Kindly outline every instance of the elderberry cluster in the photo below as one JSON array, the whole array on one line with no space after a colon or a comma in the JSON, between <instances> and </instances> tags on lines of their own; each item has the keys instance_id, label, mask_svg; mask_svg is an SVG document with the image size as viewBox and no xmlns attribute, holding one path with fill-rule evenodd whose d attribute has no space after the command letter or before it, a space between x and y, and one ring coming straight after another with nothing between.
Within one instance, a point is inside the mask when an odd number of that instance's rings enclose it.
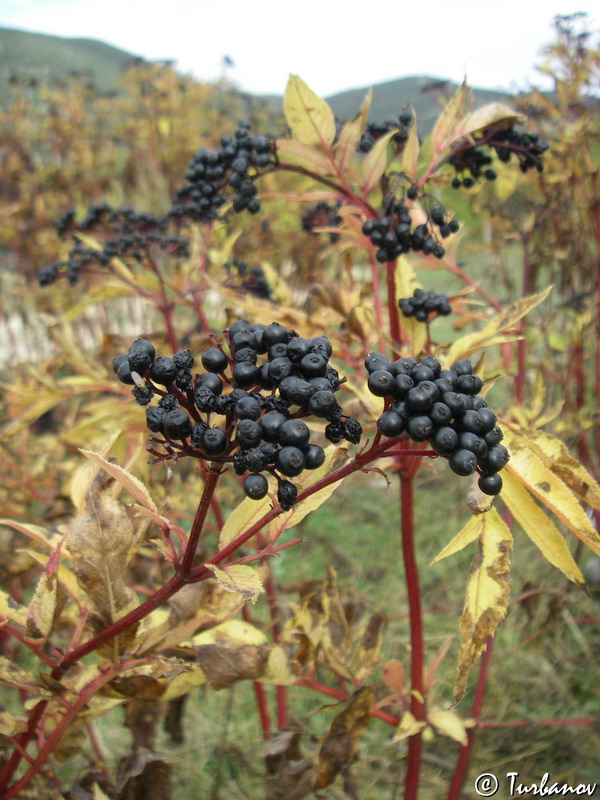
<instances>
[{"instance_id":1,"label":"elderberry cluster","mask_svg":"<svg viewBox=\"0 0 600 800\"><path fill-rule=\"evenodd\" d=\"M412 221L408 208L401 202L393 202L388 204L387 213L374 220L368 220L363 223L362 228L363 234L369 237L373 245L377 247L376 258L378 262L383 263L396 259L399 255L411 251L421 251L427 255L431 254L438 258L442 258L445 254L445 248L436 240L427 224L420 224L411 229ZM456 223L452 220L452 227L448 233L458 228Z\"/></svg>"},{"instance_id":2,"label":"elderberry cluster","mask_svg":"<svg viewBox=\"0 0 600 800\"><path fill-rule=\"evenodd\" d=\"M258 298L272 301L272 288L269 283L263 268L259 265L249 265L244 261L233 257L231 264L227 263L224 265L230 275L235 272L239 279L239 286L245 291Z\"/></svg>"},{"instance_id":3,"label":"elderberry cluster","mask_svg":"<svg viewBox=\"0 0 600 800\"><path fill-rule=\"evenodd\" d=\"M53 262L38 271L38 280L41 286L49 285L63 273L72 285L77 282L82 272L91 267L108 265L113 257L132 258L139 262L147 255L148 248L155 246L173 255L188 256L188 241L183 237L168 233L165 220L161 220L148 213L135 211L129 207L113 208L105 202L90 205L82 221L77 222L74 210L69 209L59 216L55 222L56 230L62 238L73 235L74 243L65 260ZM74 235L76 231L94 234L97 239L101 241L102 249L98 250L85 246Z\"/></svg>"},{"instance_id":4,"label":"elderberry cluster","mask_svg":"<svg viewBox=\"0 0 600 800\"><path fill-rule=\"evenodd\" d=\"M416 288L413 293L413 296L408 298L400 298L398 302L399 307L405 317L414 317L417 321L424 322L430 320L432 314L443 316L447 316L451 314L452 310L446 294L438 294L432 291L426 291L420 288Z\"/></svg>"},{"instance_id":5,"label":"elderberry cluster","mask_svg":"<svg viewBox=\"0 0 600 800\"><path fill-rule=\"evenodd\" d=\"M338 227L342 222L342 218L336 213L340 207L341 203L339 200L332 208L328 203L321 201L314 205L309 207L302 216L301 221L302 229L307 232L313 233L315 228L326 227ZM329 238L331 243L336 243L339 239L339 234L330 231Z\"/></svg>"},{"instance_id":6,"label":"elderberry cluster","mask_svg":"<svg viewBox=\"0 0 600 800\"><path fill-rule=\"evenodd\" d=\"M508 450L500 444L503 435L494 413L479 394L483 385L481 378L473 373L470 359L456 361L450 369L442 370L440 363L434 356L428 355L418 362L413 357L403 357L391 362L381 353L372 353L365 359L365 367L369 373L368 388L376 396L386 398L386 408L377 421L378 430L386 437L396 437L401 435L418 442L429 441L433 450L448 459L451 470L460 476L468 476L477 470L480 474L478 485L482 492L489 495L497 495L502 489L502 480L499 473L509 459Z\"/></svg>"},{"instance_id":7,"label":"elderberry cluster","mask_svg":"<svg viewBox=\"0 0 600 800\"><path fill-rule=\"evenodd\" d=\"M525 173L533 167L539 172L543 171L542 155L548 148L548 143L535 132L526 132L511 126L502 130L495 131L491 134L484 132L481 137L476 137L474 146L460 151L448 160L458 174L452 181L452 186L457 189L461 186L468 188L472 187L478 178L483 177L491 182L497 178L496 171L489 166L493 161L492 156L484 153L481 147L485 146L496 152L497 157L501 162L508 163L513 153L516 155L521 171ZM468 175L462 176L465 171Z\"/></svg>"},{"instance_id":8,"label":"elderberry cluster","mask_svg":"<svg viewBox=\"0 0 600 800\"><path fill-rule=\"evenodd\" d=\"M257 190L254 182L262 169L275 164L273 140L266 136L250 134L250 122L241 121L234 135L222 136L219 149L214 150L204 147L198 150L190 162L186 177L188 183L179 188L168 216L179 219L187 218L196 221L209 221L218 217L220 207L232 197L232 209L237 212L246 210L253 215L260 210L260 202L256 196Z\"/></svg>"},{"instance_id":9,"label":"elderberry cluster","mask_svg":"<svg viewBox=\"0 0 600 800\"><path fill-rule=\"evenodd\" d=\"M186 455L232 465L238 475L246 475L243 485L247 497L259 500L267 494L268 484L264 473L274 476L278 485L277 497L282 508L289 509L297 497L297 488L288 478L297 476L305 469L314 470L323 464L326 454L321 446L310 441L310 430L301 418L311 415L328 421L324 435L332 442L347 440L358 445L363 430L357 420L344 415L335 395L342 382L337 371L328 363L332 352L331 344L324 335L305 339L277 322L265 325L237 319L227 331L228 352L219 346L208 347L201 355L202 372L193 372L194 359L188 349L171 356L157 355L151 342L138 338L126 352L113 358L113 368L120 381L134 386L133 395L138 403L146 407L146 423L150 431L163 437L152 437L148 449L159 461ZM161 396L157 405L149 405L155 395ZM268 356L261 365L257 362L259 354ZM165 452L156 451L154 444L160 445ZM218 417L224 418L220 425L215 424Z\"/></svg>"},{"instance_id":10,"label":"elderberry cluster","mask_svg":"<svg viewBox=\"0 0 600 800\"><path fill-rule=\"evenodd\" d=\"M365 130L362 135L357 148L360 152L365 153L369 152L373 147L377 140L394 129L398 129L398 132L392 137L392 141L397 144L404 142L408 139L410 127L413 125L413 114L409 109L404 108L396 120L391 119L383 122L372 122L368 123Z\"/></svg>"}]
</instances>

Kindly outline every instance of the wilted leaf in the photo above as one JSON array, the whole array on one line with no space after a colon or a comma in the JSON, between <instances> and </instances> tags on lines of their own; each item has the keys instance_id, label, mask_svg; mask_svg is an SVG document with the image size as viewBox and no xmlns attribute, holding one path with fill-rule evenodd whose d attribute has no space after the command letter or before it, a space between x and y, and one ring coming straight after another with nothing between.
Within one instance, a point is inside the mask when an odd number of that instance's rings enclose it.
<instances>
[{"instance_id":1,"label":"wilted leaf","mask_svg":"<svg viewBox=\"0 0 600 800\"><path fill-rule=\"evenodd\" d=\"M564 573L568 579L582 586L585 582L584 578L573 558L562 535L553 523L537 504L533 498L516 477L509 472L503 478L502 498L516 520L531 539L539 548L546 559Z\"/></svg>"},{"instance_id":2,"label":"wilted leaf","mask_svg":"<svg viewBox=\"0 0 600 800\"><path fill-rule=\"evenodd\" d=\"M241 609L245 601L243 597L223 588L216 579L210 579L199 583L186 585L169 601L170 611L167 617L158 624L142 630L137 637L134 652L140 654L150 651L158 646L163 649L175 646L188 639L198 631L213 627L229 619ZM148 620L152 625L152 616Z\"/></svg>"},{"instance_id":3,"label":"wilted leaf","mask_svg":"<svg viewBox=\"0 0 600 800\"><path fill-rule=\"evenodd\" d=\"M37 639L47 639L50 634L59 608L58 601L59 585L56 572L49 574L44 572L38 582L35 592L29 605L27 613L26 632L29 637Z\"/></svg>"},{"instance_id":4,"label":"wilted leaf","mask_svg":"<svg viewBox=\"0 0 600 800\"><path fill-rule=\"evenodd\" d=\"M137 666L124 672L110 684L112 689L127 697L145 701L165 701L186 694L194 688L206 682L206 676L201 668L193 663L161 657L155 657L151 663Z\"/></svg>"},{"instance_id":5,"label":"wilted leaf","mask_svg":"<svg viewBox=\"0 0 600 800\"><path fill-rule=\"evenodd\" d=\"M30 672L20 667L5 656L0 656L0 684L3 684L36 692L41 691L41 684Z\"/></svg>"},{"instance_id":6,"label":"wilted leaf","mask_svg":"<svg viewBox=\"0 0 600 800\"><path fill-rule=\"evenodd\" d=\"M123 616L137 604L136 594L125 584L124 577L127 564L136 544L131 524L124 507L111 493L109 486L110 478L103 469L95 479L86 497L84 508L73 524L67 535L65 543L70 555L74 571L81 587L89 597L94 607L91 622L96 630L102 629ZM123 650L135 633L131 628L109 642L110 651L115 658L119 650Z\"/></svg>"},{"instance_id":7,"label":"wilted leaf","mask_svg":"<svg viewBox=\"0 0 600 800\"><path fill-rule=\"evenodd\" d=\"M196 647L196 657L208 681L214 689L226 688L236 681L246 679L257 680L262 677L267 667L269 656L269 647L265 645L245 644L235 647L208 644Z\"/></svg>"},{"instance_id":8,"label":"wilted leaf","mask_svg":"<svg viewBox=\"0 0 600 800\"><path fill-rule=\"evenodd\" d=\"M393 659L382 666L383 674L383 680L386 685L399 695L401 695L404 689L404 667L398 659Z\"/></svg>"},{"instance_id":9,"label":"wilted leaf","mask_svg":"<svg viewBox=\"0 0 600 800\"><path fill-rule=\"evenodd\" d=\"M416 121L413 121L410 131L409 136L404 149L402 157L402 171L412 182L416 182L417 178L417 169L419 153L420 149L419 140L417 133Z\"/></svg>"},{"instance_id":10,"label":"wilted leaf","mask_svg":"<svg viewBox=\"0 0 600 800\"><path fill-rule=\"evenodd\" d=\"M47 548L53 548L53 539L59 537L54 537L45 529L38 525L30 524L8 519L0 519L0 525L4 525L20 532Z\"/></svg>"},{"instance_id":11,"label":"wilted leaf","mask_svg":"<svg viewBox=\"0 0 600 800\"><path fill-rule=\"evenodd\" d=\"M0 735L9 736L13 736L22 733L27 730L27 720L15 718L13 715L6 711L0 711Z\"/></svg>"},{"instance_id":12,"label":"wilted leaf","mask_svg":"<svg viewBox=\"0 0 600 800\"><path fill-rule=\"evenodd\" d=\"M316 765L313 760L302 756L300 745L301 732L294 730L277 731L265 742L264 753L267 770L267 787L266 800L298 800L312 791L316 772Z\"/></svg>"},{"instance_id":13,"label":"wilted leaf","mask_svg":"<svg viewBox=\"0 0 600 800\"><path fill-rule=\"evenodd\" d=\"M341 130L335 150L337 163L340 171L343 172L356 153L357 146L365 129L367 122L372 99L372 89L369 89L362 102L359 110L355 117L347 121Z\"/></svg>"},{"instance_id":14,"label":"wilted leaf","mask_svg":"<svg viewBox=\"0 0 600 800\"><path fill-rule=\"evenodd\" d=\"M399 130L395 129L380 137L376 142L372 149L368 152L363 161L361 173L363 181L363 189L365 196L377 185L388 164L388 146L393 136L397 134Z\"/></svg>"},{"instance_id":15,"label":"wilted leaf","mask_svg":"<svg viewBox=\"0 0 600 800\"><path fill-rule=\"evenodd\" d=\"M427 723L421 720L417 721L412 713L407 710L403 714L392 740L393 742L397 742L419 733L425 728Z\"/></svg>"},{"instance_id":16,"label":"wilted leaf","mask_svg":"<svg viewBox=\"0 0 600 800\"><path fill-rule=\"evenodd\" d=\"M467 744L467 735L463 721L460 717L454 710L433 709L428 712L427 717L428 720L438 732L451 738L459 743L463 746Z\"/></svg>"},{"instance_id":17,"label":"wilted leaf","mask_svg":"<svg viewBox=\"0 0 600 800\"><path fill-rule=\"evenodd\" d=\"M285 117L294 138L307 145L313 145L320 144L331 145L334 141L336 130L335 119L332 111L328 104L308 87L308 86L299 76L291 74L289 78L286 87L283 101Z\"/></svg>"},{"instance_id":18,"label":"wilted leaf","mask_svg":"<svg viewBox=\"0 0 600 800\"><path fill-rule=\"evenodd\" d=\"M115 480L133 497L143 506L153 512L157 514L157 508L143 483L137 478L122 467L117 464L107 460L99 454L86 450L80 448L79 451L88 458L103 468Z\"/></svg>"},{"instance_id":19,"label":"wilted leaf","mask_svg":"<svg viewBox=\"0 0 600 800\"><path fill-rule=\"evenodd\" d=\"M155 756L151 750L139 747L135 749L134 753L121 759L117 768L118 794L117 800L170 800L171 794L171 765Z\"/></svg>"},{"instance_id":20,"label":"wilted leaf","mask_svg":"<svg viewBox=\"0 0 600 800\"><path fill-rule=\"evenodd\" d=\"M357 661L353 669L356 679L362 681L372 670L378 662L381 648L383 627L385 623L385 618L380 614L376 612L371 615L362 637L357 657Z\"/></svg>"},{"instance_id":21,"label":"wilted leaf","mask_svg":"<svg viewBox=\"0 0 600 800\"><path fill-rule=\"evenodd\" d=\"M485 515L474 515L458 534L455 536L449 544L445 546L431 562L431 565L445 558L458 552L480 536L485 526Z\"/></svg>"},{"instance_id":22,"label":"wilted leaf","mask_svg":"<svg viewBox=\"0 0 600 800\"><path fill-rule=\"evenodd\" d=\"M600 555L600 537L576 497L565 483L547 467L539 457L528 447L526 437L518 435L509 429L505 431L505 441L511 457L505 468L512 474L536 497L549 509L579 538L598 555Z\"/></svg>"},{"instance_id":23,"label":"wilted leaf","mask_svg":"<svg viewBox=\"0 0 600 800\"><path fill-rule=\"evenodd\" d=\"M509 564L512 541L511 533L493 507L489 512L474 518L482 527L479 539L479 550L472 562L467 587L464 607L460 622L462 640L458 660L454 693L457 703L462 697L466 687L469 670L484 648L488 636L493 636L497 627L503 619L506 613L509 595Z\"/></svg>"},{"instance_id":24,"label":"wilted leaf","mask_svg":"<svg viewBox=\"0 0 600 800\"><path fill-rule=\"evenodd\" d=\"M207 563L205 566L212 571L219 583L225 590L237 593L242 596L244 600L255 603L258 597L264 590L260 577L256 569L247 565L233 565L220 568L215 565Z\"/></svg>"},{"instance_id":25,"label":"wilted leaf","mask_svg":"<svg viewBox=\"0 0 600 800\"><path fill-rule=\"evenodd\" d=\"M318 772L314 785L315 789L322 789L330 785L338 774L349 767L356 753L358 746L358 738L369 725L374 697L374 693L372 687L364 687L353 693L349 700L347 708L337 715L333 721L321 745L318 755Z\"/></svg>"},{"instance_id":26,"label":"wilted leaf","mask_svg":"<svg viewBox=\"0 0 600 800\"><path fill-rule=\"evenodd\" d=\"M464 107L468 91L466 81L463 81L438 118L431 134L431 141L434 151L441 152L448 143L447 139L457 138L452 135L453 131L464 112Z\"/></svg>"},{"instance_id":27,"label":"wilted leaf","mask_svg":"<svg viewBox=\"0 0 600 800\"><path fill-rule=\"evenodd\" d=\"M296 677L291 671L289 662L285 651L283 647L279 645L274 645L270 650L267 664L264 673L259 680L263 683L278 685L291 685L295 683Z\"/></svg>"}]
</instances>

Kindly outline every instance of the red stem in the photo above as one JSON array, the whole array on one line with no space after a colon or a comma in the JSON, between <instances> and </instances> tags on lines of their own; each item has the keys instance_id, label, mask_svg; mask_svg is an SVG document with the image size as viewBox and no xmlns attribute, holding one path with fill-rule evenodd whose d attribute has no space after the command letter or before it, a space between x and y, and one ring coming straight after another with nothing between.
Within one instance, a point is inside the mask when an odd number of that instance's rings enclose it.
<instances>
[{"instance_id":1,"label":"red stem","mask_svg":"<svg viewBox=\"0 0 600 800\"><path fill-rule=\"evenodd\" d=\"M201 498L198 505L185 553L181 562L180 573L183 578L187 577L191 571L197 547L197 544L204 525L219 478L219 472L209 469Z\"/></svg>"},{"instance_id":2,"label":"red stem","mask_svg":"<svg viewBox=\"0 0 600 800\"><path fill-rule=\"evenodd\" d=\"M270 739L270 721L268 707L264 687L259 681L253 681L253 685L259 718L264 742ZM242 610L242 617L246 622L250 622L250 616L247 607L243 605Z\"/></svg>"},{"instance_id":3,"label":"red stem","mask_svg":"<svg viewBox=\"0 0 600 800\"><path fill-rule=\"evenodd\" d=\"M411 650L411 693L410 710L416 721L423 720L425 712L424 699L423 666L424 655L423 646L423 634L420 589L414 545L413 484L413 480L400 472L401 524L402 546L409 611ZM421 757L422 737L420 732L409 737L408 742L407 769L405 781L404 800L416 800L418 792Z\"/></svg>"},{"instance_id":4,"label":"red stem","mask_svg":"<svg viewBox=\"0 0 600 800\"><path fill-rule=\"evenodd\" d=\"M476 730L470 728L467 732L467 744L461 747L458 756L446 800L459 800L466 776L472 753ZM471 707L470 715L478 724L483 703L493 645L493 637L488 636L485 650L481 657L478 679Z\"/></svg>"}]
</instances>

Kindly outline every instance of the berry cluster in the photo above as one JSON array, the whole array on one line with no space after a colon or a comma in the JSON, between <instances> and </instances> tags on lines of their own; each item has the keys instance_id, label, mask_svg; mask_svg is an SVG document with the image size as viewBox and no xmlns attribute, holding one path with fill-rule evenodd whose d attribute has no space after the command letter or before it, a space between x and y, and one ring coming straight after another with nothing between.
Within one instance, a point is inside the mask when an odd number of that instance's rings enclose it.
<instances>
[{"instance_id":1,"label":"berry cluster","mask_svg":"<svg viewBox=\"0 0 600 800\"><path fill-rule=\"evenodd\" d=\"M157 355L151 342L138 338L126 352L113 358L113 369L121 382L135 386L133 393L139 405L146 406L146 423L150 431L163 437L153 436L147 449L159 460L178 458L185 455L231 465L239 476L246 475L243 485L247 496L256 500L264 497L269 489L264 472L276 477L278 485L277 498L283 509L291 508L297 496L297 488L288 478L297 476L305 469L315 469L323 464L325 456L322 446L310 442L310 430L301 418L311 415L328 421L324 436L335 444L343 439L358 444L363 431L355 419L345 416L334 395L342 382L336 370L328 363L332 352L331 344L324 335L308 339L276 322L266 325L237 319L227 331L228 353L219 346L210 346L200 355L204 372L192 373L194 360L189 350L177 352L173 357ZM155 395L161 396L157 405L149 405ZM224 417L223 424L215 425L215 417ZM267 358L259 365L257 356L266 354ZM163 453L154 449L155 442L163 448Z\"/></svg>"},{"instance_id":2,"label":"berry cluster","mask_svg":"<svg viewBox=\"0 0 600 800\"><path fill-rule=\"evenodd\" d=\"M302 229L307 232L313 233L315 228L326 227L337 227L341 224L342 219L337 213L341 203L339 200L333 207L322 200L315 205L309 207L302 216L301 221ZM331 243L336 243L339 239L339 234L330 231L329 238Z\"/></svg>"},{"instance_id":3,"label":"berry cluster","mask_svg":"<svg viewBox=\"0 0 600 800\"><path fill-rule=\"evenodd\" d=\"M473 373L470 359L456 361L449 370L442 370L440 363L434 356L427 355L419 363L413 357L403 357L391 362L381 353L372 353L365 359L365 367L369 373L368 388L376 396L386 398L386 408L377 421L378 431L386 437L404 436L418 442L429 441L433 450L448 459L451 470L461 476L470 475L477 470L480 474L478 485L484 494L495 495L501 491L502 479L498 473L505 465L509 457L508 452L501 442L503 435L494 413L478 395L483 385L481 378Z\"/></svg>"},{"instance_id":4,"label":"berry cluster","mask_svg":"<svg viewBox=\"0 0 600 800\"><path fill-rule=\"evenodd\" d=\"M399 255L411 251L421 251L427 255L431 254L438 258L442 258L445 254L445 249L436 239L427 224L420 224L411 230L412 221L409 210L402 202L394 201L387 204L387 212L383 215L374 220L368 220L363 223L362 232L370 239L372 244L377 247L376 258L378 262L383 263L396 259ZM458 224L453 220L446 222L437 223L446 235L458 229Z\"/></svg>"},{"instance_id":5,"label":"berry cluster","mask_svg":"<svg viewBox=\"0 0 600 800\"><path fill-rule=\"evenodd\" d=\"M254 182L262 169L275 164L273 140L265 135L250 135L250 123L241 121L234 135L222 136L219 149L213 150L204 147L197 151L190 162L186 176L188 183L179 188L168 216L178 219L186 218L195 221L211 221L219 216L219 208L229 200L228 195L232 194L232 210L239 212L245 209L253 215L260 210L260 202L256 196L257 190Z\"/></svg>"},{"instance_id":6,"label":"berry cluster","mask_svg":"<svg viewBox=\"0 0 600 800\"><path fill-rule=\"evenodd\" d=\"M369 152L372 148L377 140L394 129L398 129L398 132L392 137L392 141L398 144L404 142L408 139L410 127L413 125L413 113L405 107L400 114L397 120L387 120L383 122L374 122L368 123L365 130L362 135L358 145L358 150L363 153Z\"/></svg>"},{"instance_id":7,"label":"berry cluster","mask_svg":"<svg viewBox=\"0 0 600 800\"><path fill-rule=\"evenodd\" d=\"M69 209L59 216L54 224L60 236L64 238L78 231L92 234L101 241L103 246L101 250L86 247L74 237L75 242L65 261L57 261L40 269L38 273L38 282L43 286L50 284L63 273L72 285L77 282L82 272L93 266L107 266L113 257L132 258L139 262L147 256L149 247L156 246L173 255L188 256L188 241L177 235L168 234L165 220L160 220L148 213L138 213L128 206L114 209L106 203L98 203L90 206L84 218L77 223L73 209Z\"/></svg>"},{"instance_id":8,"label":"berry cluster","mask_svg":"<svg viewBox=\"0 0 600 800\"><path fill-rule=\"evenodd\" d=\"M448 160L459 176L452 179L452 187L457 188L463 186L467 188L472 187L478 178L483 177L491 181L497 177L496 171L489 166L493 160L491 156L484 153L481 149L484 145L495 151L497 157L501 162L508 163L511 159L512 152L516 155L522 172L526 172L533 167L539 172L543 171L542 155L548 148L548 143L540 138L536 132L525 132L511 126L504 129L491 132L485 132L479 137L475 137L475 145L460 150ZM464 172L471 173L463 177Z\"/></svg>"},{"instance_id":9,"label":"berry cluster","mask_svg":"<svg viewBox=\"0 0 600 800\"><path fill-rule=\"evenodd\" d=\"M269 283L263 268L259 265L249 265L244 261L233 257L232 264L227 263L224 265L229 274L236 273L237 277L241 279L239 285L243 290L258 298L272 301L272 288Z\"/></svg>"},{"instance_id":10,"label":"berry cluster","mask_svg":"<svg viewBox=\"0 0 600 800\"><path fill-rule=\"evenodd\" d=\"M399 307L405 317L415 317L416 321L424 322L428 321L432 314L447 316L451 314L452 310L446 294L438 294L432 291L426 291L420 288L414 290L412 297L399 299L398 304Z\"/></svg>"}]
</instances>

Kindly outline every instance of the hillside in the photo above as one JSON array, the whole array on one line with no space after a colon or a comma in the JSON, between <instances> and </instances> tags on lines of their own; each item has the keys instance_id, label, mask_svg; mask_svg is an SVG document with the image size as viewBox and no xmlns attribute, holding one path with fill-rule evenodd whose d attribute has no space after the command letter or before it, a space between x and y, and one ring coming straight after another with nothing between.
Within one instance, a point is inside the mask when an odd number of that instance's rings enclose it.
<instances>
[{"instance_id":1,"label":"hillside","mask_svg":"<svg viewBox=\"0 0 600 800\"><path fill-rule=\"evenodd\" d=\"M79 73L87 77L102 92L112 91L118 88L118 77L124 66L136 57L132 54L98 40L82 38L67 38L5 28L0 28L0 85L5 86L12 77L22 80L55 80L63 78L72 73Z\"/></svg>"},{"instance_id":2,"label":"hillside","mask_svg":"<svg viewBox=\"0 0 600 800\"><path fill-rule=\"evenodd\" d=\"M57 37L0 27L0 91L6 87L10 79L15 77L27 81L32 79L57 80L74 73L80 73L102 92L119 90L119 75L125 66L137 57L132 54L95 39ZM383 120L397 117L403 105L410 105L415 109L421 131L428 130L439 113L440 107L454 92L456 84L431 76L413 76L388 81L374 86L370 119ZM335 94L327 98L337 117L343 119L355 114L368 87L361 87ZM496 100L510 103L510 95L488 90L473 88L475 107ZM261 96L244 94L245 102L272 105L279 113L282 109L282 97L274 95Z\"/></svg>"}]
</instances>

